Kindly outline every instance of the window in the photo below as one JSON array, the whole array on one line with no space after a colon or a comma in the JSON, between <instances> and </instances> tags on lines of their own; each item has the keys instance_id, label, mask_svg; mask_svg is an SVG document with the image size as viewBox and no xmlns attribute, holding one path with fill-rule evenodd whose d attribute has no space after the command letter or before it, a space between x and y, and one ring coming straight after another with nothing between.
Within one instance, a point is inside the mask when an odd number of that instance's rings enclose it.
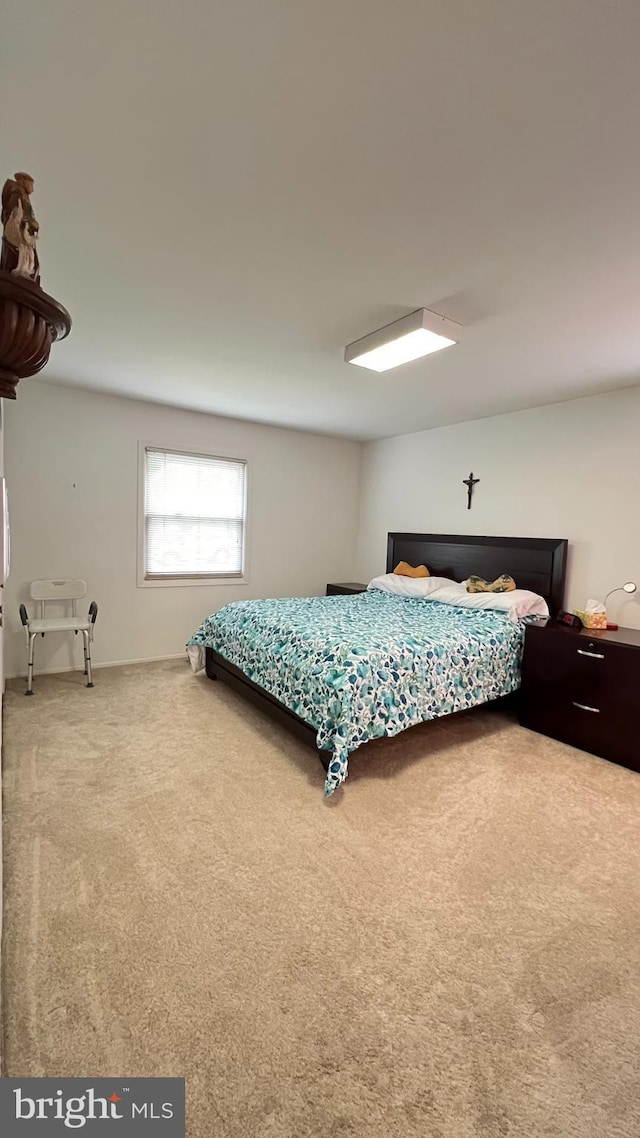
<instances>
[{"instance_id":1,"label":"window","mask_svg":"<svg viewBox=\"0 0 640 1138\"><path fill-rule=\"evenodd\" d=\"M246 465L245 461L174 452L146 447L144 451L144 581L156 580L243 577L244 563L246 508Z\"/></svg>"}]
</instances>

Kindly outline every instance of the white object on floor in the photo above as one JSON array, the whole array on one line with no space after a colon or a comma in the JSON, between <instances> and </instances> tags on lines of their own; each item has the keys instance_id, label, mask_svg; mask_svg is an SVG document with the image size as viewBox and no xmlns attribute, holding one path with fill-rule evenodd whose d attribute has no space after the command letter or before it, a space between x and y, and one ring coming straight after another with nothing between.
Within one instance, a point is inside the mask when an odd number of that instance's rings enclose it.
<instances>
[{"instance_id":1,"label":"white object on floor","mask_svg":"<svg viewBox=\"0 0 640 1138\"><path fill-rule=\"evenodd\" d=\"M197 673L205 668L205 650L202 646L188 645L187 648L187 653L193 673Z\"/></svg>"},{"instance_id":2,"label":"white object on floor","mask_svg":"<svg viewBox=\"0 0 640 1138\"><path fill-rule=\"evenodd\" d=\"M86 583L81 579L34 580L30 587L31 598L39 604L39 618L31 619L24 604L20 604L20 617L26 633L28 652L27 695L33 695L33 677L35 642L37 636L55 632L70 632L83 634L84 672L87 677L87 687L93 688L91 653L90 646L93 639L93 631L98 612L98 607L95 601L91 601L86 619L77 616L76 601L86 595ZM71 604L71 615L46 618L46 602Z\"/></svg>"}]
</instances>

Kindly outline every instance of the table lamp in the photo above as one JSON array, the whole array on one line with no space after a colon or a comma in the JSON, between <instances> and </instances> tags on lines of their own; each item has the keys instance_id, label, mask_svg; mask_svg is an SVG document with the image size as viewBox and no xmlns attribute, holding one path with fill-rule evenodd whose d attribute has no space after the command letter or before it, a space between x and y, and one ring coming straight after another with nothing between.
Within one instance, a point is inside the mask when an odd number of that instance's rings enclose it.
<instances>
[{"instance_id":1,"label":"table lamp","mask_svg":"<svg viewBox=\"0 0 640 1138\"><path fill-rule=\"evenodd\" d=\"M632 594L636 592L637 588L636 583L629 581L622 586L614 588L608 592L604 599L604 606L606 612L606 604L609 596L618 591L624 591L628 594ZM607 623L607 630L618 630L618 624L612 623Z\"/></svg>"}]
</instances>

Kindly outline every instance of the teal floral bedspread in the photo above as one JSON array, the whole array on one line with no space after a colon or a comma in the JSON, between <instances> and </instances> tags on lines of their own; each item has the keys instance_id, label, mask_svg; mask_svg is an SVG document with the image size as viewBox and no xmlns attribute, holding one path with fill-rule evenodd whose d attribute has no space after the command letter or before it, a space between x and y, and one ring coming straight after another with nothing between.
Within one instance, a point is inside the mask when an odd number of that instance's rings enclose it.
<instances>
[{"instance_id":1,"label":"teal floral bedspread","mask_svg":"<svg viewBox=\"0 0 640 1138\"><path fill-rule=\"evenodd\" d=\"M349 755L364 742L382 736L392 736L417 723L471 707L509 693L519 686L524 631L503 612L461 609L423 598L401 597L375 589L349 596L253 600L230 603L205 620L188 644L214 649L317 730L317 747L331 753L324 794L331 795L347 776Z\"/></svg>"}]
</instances>

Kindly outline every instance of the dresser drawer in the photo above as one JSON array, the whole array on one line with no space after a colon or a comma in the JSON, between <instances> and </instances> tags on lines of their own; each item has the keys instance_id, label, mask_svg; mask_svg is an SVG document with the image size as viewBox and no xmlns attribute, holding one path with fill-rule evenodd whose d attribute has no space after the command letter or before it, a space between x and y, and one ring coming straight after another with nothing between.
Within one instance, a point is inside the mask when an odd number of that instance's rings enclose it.
<instances>
[{"instance_id":1,"label":"dresser drawer","mask_svg":"<svg viewBox=\"0 0 640 1138\"><path fill-rule=\"evenodd\" d=\"M533 634L527 630L526 648L523 663L523 685L535 687L546 693L545 702L550 701L559 687L563 688L566 695L586 703L597 703L605 686L608 662L606 654L595 640L584 640L562 630Z\"/></svg>"},{"instance_id":2,"label":"dresser drawer","mask_svg":"<svg viewBox=\"0 0 640 1138\"><path fill-rule=\"evenodd\" d=\"M640 771L640 712L614 701L601 700L598 704L570 698L563 691L549 692L545 699L538 690L524 689L522 693L520 722L525 727L550 736L577 748Z\"/></svg>"},{"instance_id":3,"label":"dresser drawer","mask_svg":"<svg viewBox=\"0 0 640 1138\"><path fill-rule=\"evenodd\" d=\"M596 752L605 740L606 730L603 726L601 710L595 711L585 711L585 707L594 707L598 705L585 703L583 708L574 705L580 701L575 701L562 690L549 688L544 690L526 688L522 690L520 722L523 726L558 739L581 749Z\"/></svg>"},{"instance_id":4,"label":"dresser drawer","mask_svg":"<svg viewBox=\"0 0 640 1138\"><path fill-rule=\"evenodd\" d=\"M640 638L635 630L623 630L615 639L606 633L592 635L575 632L548 624L544 627L529 626L526 632L520 699L520 720L523 726L558 739L573 746L640 771Z\"/></svg>"},{"instance_id":5,"label":"dresser drawer","mask_svg":"<svg viewBox=\"0 0 640 1138\"><path fill-rule=\"evenodd\" d=\"M605 656L602 682L603 696L606 700L622 703L631 707L640 713L640 649L632 647L600 645L599 651Z\"/></svg>"},{"instance_id":6,"label":"dresser drawer","mask_svg":"<svg viewBox=\"0 0 640 1138\"><path fill-rule=\"evenodd\" d=\"M608 643L596 637L578 636L564 630L527 630L522 673L523 686L534 686L549 692L560 685L573 701L599 706L602 701L616 701L640 709L640 649Z\"/></svg>"}]
</instances>

